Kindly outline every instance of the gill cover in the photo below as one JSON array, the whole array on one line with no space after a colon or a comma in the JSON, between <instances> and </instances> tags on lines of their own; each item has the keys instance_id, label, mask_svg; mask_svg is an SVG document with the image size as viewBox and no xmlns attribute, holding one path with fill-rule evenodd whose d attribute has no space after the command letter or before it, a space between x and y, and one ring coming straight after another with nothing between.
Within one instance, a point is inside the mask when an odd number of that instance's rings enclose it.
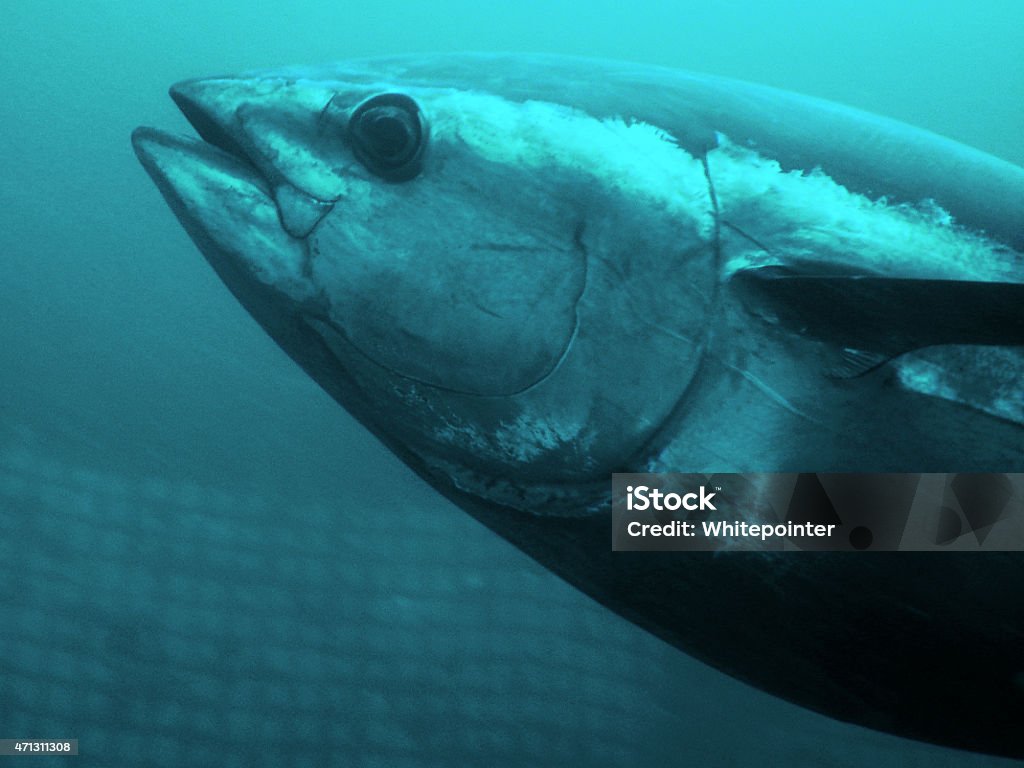
<instances>
[{"instance_id":1,"label":"gill cover","mask_svg":"<svg viewBox=\"0 0 1024 768\"><path fill-rule=\"evenodd\" d=\"M309 237L311 277L326 301L327 311L307 319L363 390L386 402L386 416L373 416L404 448L466 491L519 508L537 508L539 485L566 480L593 482L640 450L679 401L699 364L716 284L710 194L701 163L652 126L592 116L551 103L516 103L486 94L412 88L409 94L335 93L328 111L351 114L352 154L376 179L347 178L347 191ZM416 162L417 173L387 174L367 152L393 148L397 166ZM690 274L683 290L665 278L666 265Z\"/></svg>"}]
</instances>

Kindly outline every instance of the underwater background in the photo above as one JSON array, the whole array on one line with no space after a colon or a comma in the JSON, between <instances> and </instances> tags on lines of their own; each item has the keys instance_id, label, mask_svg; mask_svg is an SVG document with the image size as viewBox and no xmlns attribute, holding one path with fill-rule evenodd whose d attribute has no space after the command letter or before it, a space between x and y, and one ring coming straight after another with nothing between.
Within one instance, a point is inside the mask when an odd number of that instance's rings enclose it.
<instances>
[{"instance_id":1,"label":"underwater background","mask_svg":"<svg viewBox=\"0 0 1024 768\"><path fill-rule=\"evenodd\" d=\"M935 131L1024 165L1024 2L973 2L609 2L295 2L289 3L8 0L0 16L0 738L78 738L80 757L0 757L34 766L467 766L1000 766L1011 762L920 744L829 720L737 683L676 651L581 596L438 496L363 430L281 352L222 286L160 198L131 151L128 134L139 123L189 131L165 90L186 77L383 54L470 50L540 51L628 59L741 78L844 102Z\"/></svg>"}]
</instances>

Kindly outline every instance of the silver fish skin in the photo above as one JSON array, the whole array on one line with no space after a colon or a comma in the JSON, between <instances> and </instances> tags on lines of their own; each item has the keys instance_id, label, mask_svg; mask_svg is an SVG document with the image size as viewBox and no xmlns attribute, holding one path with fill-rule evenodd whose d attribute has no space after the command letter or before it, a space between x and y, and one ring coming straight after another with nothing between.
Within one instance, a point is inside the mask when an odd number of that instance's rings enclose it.
<instances>
[{"instance_id":1,"label":"silver fish skin","mask_svg":"<svg viewBox=\"0 0 1024 768\"><path fill-rule=\"evenodd\" d=\"M1024 559L1018 553L778 554L678 555L610 552L608 482L615 471L752 472L1023 472L1024 463L1024 169L931 133L840 105L747 83L639 65L546 56L466 55L367 60L184 81L170 91L199 138L140 127L132 136L136 152L173 211L229 289L282 348L340 403L441 493L602 604L704 661L755 686L837 718L940 745L1024 757Z\"/></svg>"}]
</instances>

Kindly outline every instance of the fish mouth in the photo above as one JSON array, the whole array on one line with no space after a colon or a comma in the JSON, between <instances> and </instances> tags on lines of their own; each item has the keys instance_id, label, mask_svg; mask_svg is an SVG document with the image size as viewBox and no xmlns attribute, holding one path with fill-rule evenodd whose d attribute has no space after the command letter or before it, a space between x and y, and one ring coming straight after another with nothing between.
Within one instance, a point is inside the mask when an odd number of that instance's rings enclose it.
<instances>
[{"instance_id":1,"label":"fish mouth","mask_svg":"<svg viewBox=\"0 0 1024 768\"><path fill-rule=\"evenodd\" d=\"M269 193L269 184L242 145L232 134L237 109L245 103L245 97L251 93L251 87L243 91L244 82L225 78L206 78L179 82L169 88L169 95L200 138L177 135L154 128L139 127L132 134L133 146L141 162L163 191L163 185L173 173L167 172L183 159L183 166L199 163L208 163L222 172L237 176Z\"/></svg>"},{"instance_id":2,"label":"fish mouth","mask_svg":"<svg viewBox=\"0 0 1024 768\"><path fill-rule=\"evenodd\" d=\"M190 235L211 236L220 241L217 236L227 234L231 222L281 232L272 195L267 182L251 163L202 139L178 135L150 127L138 127L132 134L132 145L139 160ZM273 213L271 222L263 213Z\"/></svg>"},{"instance_id":3,"label":"fish mouth","mask_svg":"<svg viewBox=\"0 0 1024 768\"><path fill-rule=\"evenodd\" d=\"M238 286L233 284L240 274L255 277L265 284L293 282L307 256L304 242L291 235L283 225L272 184L229 133L232 115L232 104L229 98L197 98L197 94L210 93L210 86L231 81L187 81L171 88L171 96L199 134L199 138L177 134L150 127L139 127L131 134L132 145L139 160L186 231L212 266L238 296Z\"/></svg>"}]
</instances>

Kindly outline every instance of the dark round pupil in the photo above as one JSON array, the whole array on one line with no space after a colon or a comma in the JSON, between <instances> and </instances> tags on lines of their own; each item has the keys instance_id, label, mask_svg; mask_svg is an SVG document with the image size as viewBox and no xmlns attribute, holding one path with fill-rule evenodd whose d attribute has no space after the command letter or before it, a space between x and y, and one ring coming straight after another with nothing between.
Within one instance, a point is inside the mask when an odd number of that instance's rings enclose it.
<instances>
[{"instance_id":1,"label":"dark round pupil","mask_svg":"<svg viewBox=\"0 0 1024 768\"><path fill-rule=\"evenodd\" d=\"M350 118L345 138L359 162L372 173L389 181L407 181L416 177L422 169L422 158L428 132L426 123L415 101L403 94L387 93L371 97L356 107Z\"/></svg>"},{"instance_id":2,"label":"dark round pupil","mask_svg":"<svg viewBox=\"0 0 1024 768\"><path fill-rule=\"evenodd\" d=\"M394 113L390 110L381 110L382 114L370 115L367 137L375 153L382 157L388 158L399 156L407 150L411 137L411 130L404 115Z\"/></svg>"}]
</instances>

